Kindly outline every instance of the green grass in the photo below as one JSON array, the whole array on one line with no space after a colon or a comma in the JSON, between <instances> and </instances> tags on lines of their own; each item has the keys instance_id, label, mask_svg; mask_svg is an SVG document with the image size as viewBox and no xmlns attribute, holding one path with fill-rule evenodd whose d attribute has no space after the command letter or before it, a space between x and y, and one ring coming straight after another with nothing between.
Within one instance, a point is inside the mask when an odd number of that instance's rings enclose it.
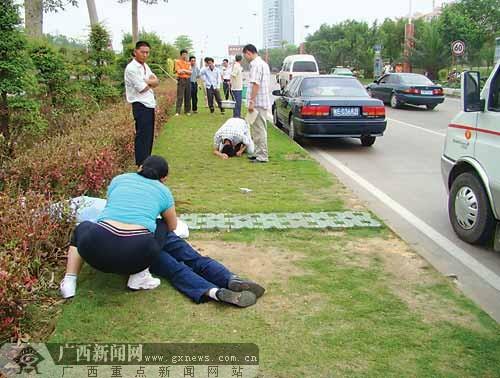
<instances>
[{"instance_id":1,"label":"green grass","mask_svg":"<svg viewBox=\"0 0 500 378\"><path fill-rule=\"evenodd\" d=\"M218 113L210 115L203 109L200 115L174 117L170 120L158 139L153 152L167 158L170 166L170 173L167 184L172 190L177 203L177 209L182 212L216 212L239 213L339 210L343 208L342 198L337 194L344 188L330 175L299 146L291 143L288 137L273 127L269 127L269 140L270 162L266 164L252 164L244 157L231 159L224 161L212 154L213 135L228 117L224 117ZM240 188L250 188L253 193L247 194L241 193Z\"/></svg>"},{"instance_id":2,"label":"green grass","mask_svg":"<svg viewBox=\"0 0 500 378\"><path fill-rule=\"evenodd\" d=\"M124 290L126 278L85 268L79 280L77 296L65 306L50 342L249 342L257 344L260 350L261 377L330 377L334 376L377 377L500 377L500 327L445 279L414 254L388 230L384 229L362 229L339 232L307 230L274 231L250 230L235 232L192 233L190 240L234 271L257 280L266 286L267 292L256 305L243 310L212 302L196 305L165 282L155 291L134 293ZM270 128L271 164L254 166L243 159L220 160L211 155L210 137L223 119L220 115L204 115L171 119L158 141L155 151L169 158L172 173L169 182L183 211L212 211L248 212L341 209L343 187L276 129ZM240 195L238 187L248 187L254 190L251 196ZM414 266L408 275L400 272L409 266Z\"/></svg>"}]
</instances>

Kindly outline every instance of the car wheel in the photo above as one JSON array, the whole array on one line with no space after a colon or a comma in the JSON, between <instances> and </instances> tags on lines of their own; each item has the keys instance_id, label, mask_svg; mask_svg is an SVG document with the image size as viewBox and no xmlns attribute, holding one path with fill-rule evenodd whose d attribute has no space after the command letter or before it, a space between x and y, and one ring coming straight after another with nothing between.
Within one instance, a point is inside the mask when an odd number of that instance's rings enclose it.
<instances>
[{"instance_id":1,"label":"car wheel","mask_svg":"<svg viewBox=\"0 0 500 378\"><path fill-rule=\"evenodd\" d=\"M426 105L426 107L428 110L432 110L436 108L437 106L437 104L428 104L430 105Z\"/></svg>"},{"instance_id":2,"label":"car wheel","mask_svg":"<svg viewBox=\"0 0 500 378\"><path fill-rule=\"evenodd\" d=\"M397 98L397 96L393 93L391 96L390 100L390 104L392 108L398 108L402 105L401 104Z\"/></svg>"},{"instance_id":3,"label":"car wheel","mask_svg":"<svg viewBox=\"0 0 500 378\"><path fill-rule=\"evenodd\" d=\"M273 109L273 122L275 126L280 127L282 126L278 118L277 112L277 108L275 106Z\"/></svg>"},{"instance_id":4,"label":"car wheel","mask_svg":"<svg viewBox=\"0 0 500 378\"><path fill-rule=\"evenodd\" d=\"M290 138L297 142L298 142L300 138L299 137L296 132L296 130L293 119L293 115L291 115L290 118L289 123L289 127L288 134Z\"/></svg>"},{"instance_id":5,"label":"car wheel","mask_svg":"<svg viewBox=\"0 0 500 378\"><path fill-rule=\"evenodd\" d=\"M483 244L491 239L494 230L495 222L490 205L488 197L480 180L475 174L467 172L460 175L453 182L450 192L448 204L449 217L453 228L457 235L463 240L469 243L476 244Z\"/></svg>"},{"instance_id":6,"label":"car wheel","mask_svg":"<svg viewBox=\"0 0 500 378\"><path fill-rule=\"evenodd\" d=\"M375 143L376 139L376 137L372 136L363 136L359 139L361 139L361 142L362 146L368 147L373 145Z\"/></svg>"}]
</instances>

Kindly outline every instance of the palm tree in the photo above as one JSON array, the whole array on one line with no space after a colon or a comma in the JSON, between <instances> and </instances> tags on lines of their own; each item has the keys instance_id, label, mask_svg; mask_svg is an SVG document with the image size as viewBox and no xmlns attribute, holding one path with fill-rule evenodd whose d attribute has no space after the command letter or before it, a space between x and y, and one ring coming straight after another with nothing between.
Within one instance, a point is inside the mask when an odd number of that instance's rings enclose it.
<instances>
[{"instance_id":1,"label":"palm tree","mask_svg":"<svg viewBox=\"0 0 500 378\"><path fill-rule=\"evenodd\" d=\"M447 66L450 57L450 53L440 34L437 22L433 20L433 21L424 24L419 37L415 39L415 46L412 52L411 60L413 64L428 71L431 78L437 78L438 70Z\"/></svg>"}]
</instances>

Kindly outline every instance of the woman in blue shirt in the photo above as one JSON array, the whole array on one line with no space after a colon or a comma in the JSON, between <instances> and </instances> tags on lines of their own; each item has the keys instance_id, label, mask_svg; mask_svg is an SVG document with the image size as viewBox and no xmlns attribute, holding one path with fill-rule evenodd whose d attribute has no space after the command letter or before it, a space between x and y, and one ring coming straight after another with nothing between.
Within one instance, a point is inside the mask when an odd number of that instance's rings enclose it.
<instances>
[{"instance_id":1,"label":"woman in blue shirt","mask_svg":"<svg viewBox=\"0 0 500 378\"><path fill-rule=\"evenodd\" d=\"M74 297L76 290L76 280L84 261L96 269L108 273L129 274L128 288L135 290L156 288L160 284L160 280L151 276L148 268L161 252L161 246L155 238L156 220L160 214L168 231L173 231L178 226L173 197L169 189L163 184L168 174L168 163L160 156L150 156L142 164L137 173L129 173L116 176L108 187L106 207L97 219L97 223L86 221L79 224L74 230L69 248L66 274L60 286L62 297L67 298Z\"/></svg>"}]
</instances>

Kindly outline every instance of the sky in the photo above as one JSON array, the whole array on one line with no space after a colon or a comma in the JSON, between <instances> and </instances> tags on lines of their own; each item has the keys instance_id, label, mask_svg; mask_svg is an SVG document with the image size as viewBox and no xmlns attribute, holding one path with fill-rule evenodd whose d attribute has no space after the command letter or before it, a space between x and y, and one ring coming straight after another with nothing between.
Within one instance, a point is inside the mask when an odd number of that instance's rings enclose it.
<instances>
[{"instance_id":1,"label":"sky","mask_svg":"<svg viewBox=\"0 0 500 378\"><path fill-rule=\"evenodd\" d=\"M197 55L223 57L227 54L227 45L232 44L240 44L252 43L262 48L262 0L168 0L168 4L160 0L158 5L149 5L139 2L139 30L155 31L164 41L172 43L178 35L185 34L191 37ZM295 0L295 44L303 41L306 35L314 33L323 23L332 24L348 19L371 22L377 19L408 17L411 1L413 12L429 13L432 9L432 0ZM79 7L69 7L64 11L46 14L44 21L44 33L61 34L84 41L89 31L89 20L85 0L79 0ZM99 19L111 33L114 50L121 51L121 41L123 34L131 31L131 2L120 3L116 0L95 0ZM436 0L437 5L449 0ZM309 25L307 31L304 25Z\"/></svg>"}]
</instances>

